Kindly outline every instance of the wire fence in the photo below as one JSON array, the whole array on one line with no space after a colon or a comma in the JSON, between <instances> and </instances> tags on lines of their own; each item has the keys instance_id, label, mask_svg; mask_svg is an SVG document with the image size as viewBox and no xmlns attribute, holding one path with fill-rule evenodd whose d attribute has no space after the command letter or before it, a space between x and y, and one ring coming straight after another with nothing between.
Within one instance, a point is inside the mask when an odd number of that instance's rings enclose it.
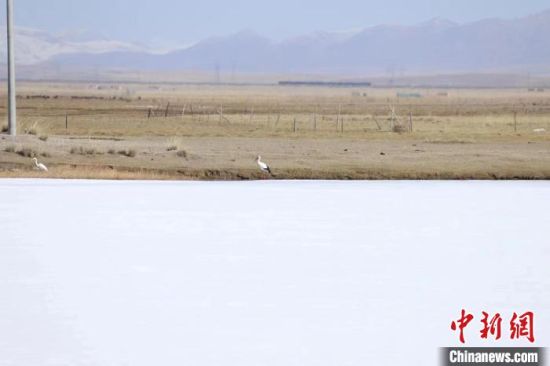
<instances>
[{"instance_id":1,"label":"wire fence","mask_svg":"<svg viewBox=\"0 0 550 366\"><path fill-rule=\"evenodd\" d=\"M187 103L168 101L153 103L119 97L74 96L67 100L62 101L50 96L29 96L18 108L26 130L42 126L56 133L106 133L112 132L123 133L125 129L138 129L146 133L162 133L202 131L208 129L228 132L232 130L241 133L248 131L286 132L323 131L336 133L355 132L422 132L435 131L442 132L459 131L477 133L511 133L550 130L550 104L538 102L507 103L497 102L474 102L470 100L434 103L393 101L396 103L373 102L368 100L347 102L329 102L307 103L300 101L287 103L259 101L243 102L191 102Z\"/></svg>"}]
</instances>

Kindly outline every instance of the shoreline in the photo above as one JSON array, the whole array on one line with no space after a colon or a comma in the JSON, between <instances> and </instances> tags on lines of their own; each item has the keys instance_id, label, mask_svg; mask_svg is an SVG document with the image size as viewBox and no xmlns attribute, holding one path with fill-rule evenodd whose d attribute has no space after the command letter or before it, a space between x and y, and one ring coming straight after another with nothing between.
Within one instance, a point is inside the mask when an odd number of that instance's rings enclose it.
<instances>
[{"instance_id":1,"label":"shoreline","mask_svg":"<svg viewBox=\"0 0 550 366\"><path fill-rule=\"evenodd\" d=\"M0 138L0 178L118 179L141 180L177 180L240 181L270 179L281 180L550 180L550 141L522 138L488 141L472 139L465 142L428 140L422 137L404 136L391 140L346 138L317 140L307 139L216 137L180 137L169 139L162 137L128 137L116 139L80 139L69 136L50 136L45 142L36 136L25 135L17 138L16 142L8 138ZM255 158L259 153L271 167L275 176L261 172L256 165ZM49 168L49 172L35 171L32 160L35 156Z\"/></svg>"},{"instance_id":2,"label":"shoreline","mask_svg":"<svg viewBox=\"0 0 550 366\"><path fill-rule=\"evenodd\" d=\"M253 169L159 169L96 165L53 164L49 166L49 172L36 171L27 164L10 164L0 163L0 179L11 178L32 179L69 179L80 180L84 179L97 180L192 181L243 181L266 180L297 180L326 181L405 181L409 180L430 181L497 181L501 180L526 181L536 180L541 181L550 180L550 175L546 172L540 173L506 174L496 171L453 172L449 171L422 172L392 171L371 171L367 169L356 169L319 171L303 169L279 170L272 176L267 175Z\"/></svg>"}]
</instances>

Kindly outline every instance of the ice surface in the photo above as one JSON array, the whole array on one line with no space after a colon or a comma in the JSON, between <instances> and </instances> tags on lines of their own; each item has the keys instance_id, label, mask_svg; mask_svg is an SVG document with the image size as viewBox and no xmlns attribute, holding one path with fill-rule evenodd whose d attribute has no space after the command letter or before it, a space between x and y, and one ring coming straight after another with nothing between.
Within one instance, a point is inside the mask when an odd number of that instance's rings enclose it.
<instances>
[{"instance_id":1,"label":"ice surface","mask_svg":"<svg viewBox=\"0 0 550 366\"><path fill-rule=\"evenodd\" d=\"M165 365L296 366L323 365L436 365L439 347L457 345L458 335L450 331L450 323L465 308L477 317L466 332L467 345L530 345L524 341L481 342L479 335L481 310L505 315L504 338L508 337L506 318L515 311L534 310L537 346L550 345L550 182L211 182L121 182L0 180L0 365Z\"/></svg>"}]
</instances>

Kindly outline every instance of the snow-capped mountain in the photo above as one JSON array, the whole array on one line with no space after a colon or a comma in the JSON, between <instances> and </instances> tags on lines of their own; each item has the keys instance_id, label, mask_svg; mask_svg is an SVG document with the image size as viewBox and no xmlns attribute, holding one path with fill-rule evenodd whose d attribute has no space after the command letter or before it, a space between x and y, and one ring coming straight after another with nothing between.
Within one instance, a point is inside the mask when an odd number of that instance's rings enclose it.
<instances>
[{"instance_id":1,"label":"snow-capped mountain","mask_svg":"<svg viewBox=\"0 0 550 366\"><path fill-rule=\"evenodd\" d=\"M43 31L31 28L17 27L15 32L16 56L16 63L23 65L31 65L50 60L54 57L69 54L84 53L92 55L96 54L122 51L141 52L147 51L142 47L128 43L105 39L82 32L73 32L61 35L53 35ZM0 32L0 56L4 62L6 56L6 36L5 32Z\"/></svg>"},{"instance_id":2,"label":"snow-capped mountain","mask_svg":"<svg viewBox=\"0 0 550 366\"><path fill-rule=\"evenodd\" d=\"M398 72L405 70L410 73L507 71L522 72L550 69L550 10L538 14L516 19L487 19L464 24L459 24L445 19L437 18L413 26L391 25L382 25L344 32L319 32L276 42L250 31L241 32L230 36L210 38L185 48L164 53L156 52L131 44L103 39L95 40L91 38L77 39L50 35L44 32L19 28L17 34L17 60L23 64L34 64L46 62L51 65L137 70L219 70L223 72L329 73L358 74Z\"/></svg>"}]
</instances>

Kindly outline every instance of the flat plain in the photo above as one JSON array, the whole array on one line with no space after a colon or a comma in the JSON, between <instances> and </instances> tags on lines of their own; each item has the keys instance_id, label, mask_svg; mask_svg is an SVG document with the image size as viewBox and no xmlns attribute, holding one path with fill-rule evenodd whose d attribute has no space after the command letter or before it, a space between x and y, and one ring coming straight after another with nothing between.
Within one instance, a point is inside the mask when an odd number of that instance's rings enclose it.
<instances>
[{"instance_id":1,"label":"flat plain","mask_svg":"<svg viewBox=\"0 0 550 366\"><path fill-rule=\"evenodd\" d=\"M272 178L283 179L548 179L550 175L550 93L543 90L511 89L427 89L286 87L275 85L156 84L150 83L94 83L22 82L18 90L18 138L0 134L0 177L21 177L136 179L211 179L230 180ZM254 164L258 154L273 167L274 177L265 176ZM50 168L47 173L34 170L32 160L35 156ZM5 116L6 95L1 95L1 112Z\"/></svg>"}]
</instances>

